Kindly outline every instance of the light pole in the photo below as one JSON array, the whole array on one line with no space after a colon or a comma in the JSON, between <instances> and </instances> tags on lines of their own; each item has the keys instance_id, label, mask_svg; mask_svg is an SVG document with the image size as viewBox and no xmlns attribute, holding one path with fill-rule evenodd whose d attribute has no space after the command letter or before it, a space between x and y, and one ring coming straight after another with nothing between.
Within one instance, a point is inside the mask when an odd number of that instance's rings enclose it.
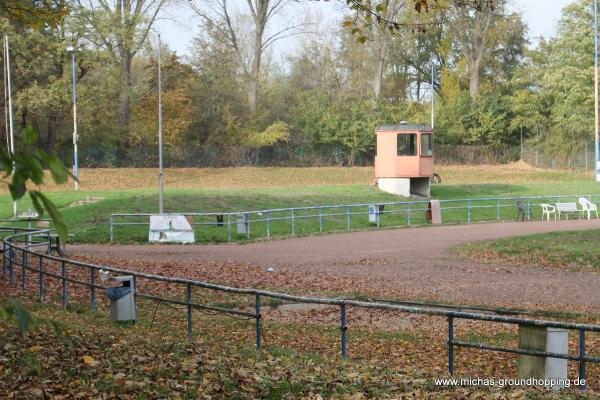
<instances>
[{"instance_id":1,"label":"light pole","mask_svg":"<svg viewBox=\"0 0 600 400\"><path fill-rule=\"evenodd\" d=\"M72 46L66 47L67 53L71 53L72 65L72 74L73 96L73 139L74 153L73 170L73 174L75 177L75 190L78 191L79 168L78 161L78 142L77 119L77 82L76 78L75 57L76 49Z\"/></svg>"},{"instance_id":2,"label":"light pole","mask_svg":"<svg viewBox=\"0 0 600 400\"><path fill-rule=\"evenodd\" d=\"M598 0L594 0L594 28L595 50L595 164L594 166L596 182L600 182L600 147L599 136L600 126L599 103L599 61L598 38Z\"/></svg>"},{"instance_id":3,"label":"light pole","mask_svg":"<svg viewBox=\"0 0 600 400\"><path fill-rule=\"evenodd\" d=\"M158 63L158 131L159 153L159 213L163 215L164 207L164 197L163 162L163 140L162 117L162 83L161 60L161 44L160 35L158 35L158 49L157 53Z\"/></svg>"},{"instance_id":4,"label":"light pole","mask_svg":"<svg viewBox=\"0 0 600 400\"><path fill-rule=\"evenodd\" d=\"M431 126L433 130L435 127L435 114L434 116L435 108L435 98L434 100L435 92L434 86L435 74L435 66L432 62L431 71Z\"/></svg>"},{"instance_id":5,"label":"light pole","mask_svg":"<svg viewBox=\"0 0 600 400\"><path fill-rule=\"evenodd\" d=\"M8 102L8 108L6 112L8 119L9 146L8 151L13 157L15 153L14 126L13 128L12 90L11 83L10 57L10 53L8 35L4 34L3 40L4 48L4 56L5 90L5 96ZM17 218L18 210L18 203L15 199L13 202L13 216ZM13 160L13 176L15 172L15 165Z\"/></svg>"}]
</instances>

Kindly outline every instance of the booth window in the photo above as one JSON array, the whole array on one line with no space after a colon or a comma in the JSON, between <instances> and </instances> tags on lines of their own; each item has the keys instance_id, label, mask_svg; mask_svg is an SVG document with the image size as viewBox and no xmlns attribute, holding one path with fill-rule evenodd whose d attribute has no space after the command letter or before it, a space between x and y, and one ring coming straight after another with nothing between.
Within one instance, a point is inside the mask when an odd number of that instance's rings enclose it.
<instances>
[{"instance_id":1,"label":"booth window","mask_svg":"<svg viewBox=\"0 0 600 400\"><path fill-rule=\"evenodd\" d=\"M434 145L433 134L429 133L423 133L425 134L421 134L421 156L433 156L433 149Z\"/></svg>"},{"instance_id":2,"label":"booth window","mask_svg":"<svg viewBox=\"0 0 600 400\"><path fill-rule=\"evenodd\" d=\"M416 147L416 134L397 134L397 156L417 156Z\"/></svg>"}]
</instances>

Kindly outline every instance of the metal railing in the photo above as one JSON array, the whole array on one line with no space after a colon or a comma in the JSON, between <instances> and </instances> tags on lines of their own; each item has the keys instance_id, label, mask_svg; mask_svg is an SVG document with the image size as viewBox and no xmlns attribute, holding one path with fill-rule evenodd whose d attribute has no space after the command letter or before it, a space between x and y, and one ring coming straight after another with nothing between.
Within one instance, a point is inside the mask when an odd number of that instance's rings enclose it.
<instances>
[{"instance_id":1,"label":"metal railing","mask_svg":"<svg viewBox=\"0 0 600 400\"><path fill-rule=\"evenodd\" d=\"M96 272L101 269L113 273L131 275L134 280L134 296L154 301L185 306L187 315L187 334L190 339L193 334L192 313L194 309L213 311L229 315L245 317L255 320L256 347L259 351L262 345L261 302L264 298L283 300L296 303L306 303L339 307L340 351L343 359L348 358L347 347L347 317L348 307L391 311L404 313L443 317L447 319L448 372L452 375L455 369L454 348L458 347L577 361L579 365L578 372L579 378L585 380L587 362L600 363L600 358L586 355L586 332L600 332L600 325L582 324L556 321L529 319L482 313L472 313L424 307L407 306L381 302L374 302L335 298L306 297L250 288L238 288L179 278L170 277L81 262L51 255L51 243L52 237L49 230L18 229L2 241L2 282L6 284L6 274L9 273L9 285L14 286L14 272L16 268L21 267L21 288L26 291L27 271L37 274L40 300L45 296L45 279L52 278L60 280L62 306L66 308L68 301L67 285L75 284L90 288L90 310L96 312L96 290L107 288L96 283ZM455 319L544 328L556 328L579 332L579 354L563 354L517 348L506 347L456 340L454 336ZM194 302L192 295L192 288L198 288L236 295L249 295L254 297L254 312L250 312ZM165 282L185 288L185 300L163 297L140 291L137 282L143 279L152 282ZM88 271L90 279L86 281L73 277L77 271ZM52 263L60 267L60 274L50 272L45 268ZM31 251L44 244L45 252ZM39 238L46 238L48 243L40 242Z\"/></svg>"},{"instance_id":2,"label":"metal railing","mask_svg":"<svg viewBox=\"0 0 600 400\"><path fill-rule=\"evenodd\" d=\"M389 202L299 207L232 212L211 212L207 213L191 212L167 213L162 215L186 215L194 218L193 226L203 228L210 236L212 242L216 237L228 242L241 239L262 238L270 239L272 236L297 235L300 224L306 234L328 231L349 231L353 229L407 226L424 224L428 222L425 215L429 205L429 200ZM520 201L526 210L525 218L529 220L542 219L540 204L574 201L583 196L593 201L600 202L600 194L576 195L482 198L439 200L444 221L451 224L513 220L518 216L516 202ZM110 241L115 241L115 228L120 227L149 226L149 217L158 214L146 213L113 213L109 220L109 233Z\"/></svg>"}]
</instances>

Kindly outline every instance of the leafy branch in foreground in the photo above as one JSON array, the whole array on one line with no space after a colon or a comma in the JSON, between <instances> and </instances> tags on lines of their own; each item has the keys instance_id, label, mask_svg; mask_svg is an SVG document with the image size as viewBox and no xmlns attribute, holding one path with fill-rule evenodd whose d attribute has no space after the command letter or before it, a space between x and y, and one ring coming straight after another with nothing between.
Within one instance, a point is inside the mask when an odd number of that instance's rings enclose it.
<instances>
[{"instance_id":1,"label":"leafy branch in foreground","mask_svg":"<svg viewBox=\"0 0 600 400\"><path fill-rule=\"evenodd\" d=\"M28 193L36 211L41 217L47 212L52 220L58 233L63 241L67 239L68 229L65 220L53 202L38 189L44 182L44 169L47 168L50 172L55 183L60 184L66 183L69 177L76 179L56 155L47 153L38 149L34 150L38 137L37 131L28 125L22 132L22 139L25 150L18 150L11 154L5 148L0 149L0 169L5 172L0 182L7 183L12 199L16 201L21 199ZM36 189L32 189L27 184L33 184Z\"/></svg>"}]
</instances>

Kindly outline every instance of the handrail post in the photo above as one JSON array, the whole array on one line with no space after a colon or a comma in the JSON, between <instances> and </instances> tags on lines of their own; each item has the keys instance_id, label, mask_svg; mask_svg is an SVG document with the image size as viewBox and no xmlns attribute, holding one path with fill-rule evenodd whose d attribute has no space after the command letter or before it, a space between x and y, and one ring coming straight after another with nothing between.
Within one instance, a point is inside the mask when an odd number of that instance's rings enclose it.
<instances>
[{"instance_id":1,"label":"handrail post","mask_svg":"<svg viewBox=\"0 0 600 400\"><path fill-rule=\"evenodd\" d=\"M580 390L587 390L587 384L585 383L586 377L585 351L585 330L580 328L579 333L579 368Z\"/></svg>"},{"instance_id":2,"label":"handrail post","mask_svg":"<svg viewBox=\"0 0 600 400\"><path fill-rule=\"evenodd\" d=\"M113 215L111 215L109 219L109 228L110 242L112 242L114 238L113 227Z\"/></svg>"},{"instance_id":3,"label":"handrail post","mask_svg":"<svg viewBox=\"0 0 600 400\"><path fill-rule=\"evenodd\" d=\"M530 202L532 201L528 199L527 204L527 217L528 221L530 221L532 220L531 215L531 207Z\"/></svg>"},{"instance_id":4,"label":"handrail post","mask_svg":"<svg viewBox=\"0 0 600 400\"><path fill-rule=\"evenodd\" d=\"M94 268L90 268L90 297L91 309L92 313L96 313L96 307L95 278L96 274L94 273L96 272Z\"/></svg>"},{"instance_id":5,"label":"handrail post","mask_svg":"<svg viewBox=\"0 0 600 400\"><path fill-rule=\"evenodd\" d=\"M190 284L188 282L187 287L186 301L187 305L187 330L188 340L192 340L192 308L191 304L192 296L192 288Z\"/></svg>"},{"instance_id":6,"label":"handrail post","mask_svg":"<svg viewBox=\"0 0 600 400\"><path fill-rule=\"evenodd\" d=\"M245 219L246 227L247 227L246 231L247 235L247 239L250 239L250 231L251 227L250 218L250 214L246 213L247 218L243 218Z\"/></svg>"},{"instance_id":7,"label":"handrail post","mask_svg":"<svg viewBox=\"0 0 600 400\"><path fill-rule=\"evenodd\" d=\"M49 229L47 232L47 254L50 255L52 251L52 241L51 232Z\"/></svg>"},{"instance_id":8,"label":"handrail post","mask_svg":"<svg viewBox=\"0 0 600 400\"><path fill-rule=\"evenodd\" d=\"M346 305L342 304L340 307L340 318L341 340L341 351L342 359L347 360L347 333L346 310Z\"/></svg>"},{"instance_id":9,"label":"handrail post","mask_svg":"<svg viewBox=\"0 0 600 400\"><path fill-rule=\"evenodd\" d=\"M411 208L412 207L408 206L407 215L407 225L410 226L411 224Z\"/></svg>"},{"instance_id":10,"label":"handrail post","mask_svg":"<svg viewBox=\"0 0 600 400\"><path fill-rule=\"evenodd\" d=\"M471 221L471 200L468 200L467 204L468 214L468 222L470 225Z\"/></svg>"},{"instance_id":11,"label":"handrail post","mask_svg":"<svg viewBox=\"0 0 600 400\"><path fill-rule=\"evenodd\" d=\"M25 290L26 284L26 270L28 262L27 251L29 251L24 248L22 251L22 277L21 286L22 290Z\"/></svg>"},{"instance_id":12,"label":"handrail post","mask_svg":"<svg viewBox=\"0 0 600 400\"><path fill-rule=\"evenodd\" d=\"M7 246L6 242L3 241L2 263L2 275L3 285L5 284L6 270L6 258Z\"/></svg>"},{"instance_id":13,"label":"handrail post","mask_svg":"<svg viewBox=\"0 0 600 400\"><path fill-rule=\"evenodd\" d=\"M44 296L44 272L43 267L44 269L43 262L43 258L40 254L39 261L39 300L42 301Z\"/></svg>"},{"instance_id":14,"label":"handrail post","mask_svg":"<svg viewBox=\"0 0 600 400\"><path fill-rule=\"evenodd\" d=\"M319 210L319 229L321 233L323 230L323 210L321 207Z\"/></svg>"},{"instance_id":15,"label":"handrail post","mask_svg":"<svg viewBox=\"0 0 600 400\"><path fill-rule=\"evenodd\" d=\"M270 239L270 213L268 210L266 213L266 225L267 235L267 239Z\"/></svg>"},{"instance_id":16,"label":"handrail post","mask_svg":"<svg viewBox=\"0 0 600 400\"><path fill-rule=\"evenodd\" d=\"M450 375L454 375L454 350L453 339L454 333L453 320L453 316L448 316L448 370Z\"/></svg>"},{"instance_id":17,"label":"handrail post","mask_svg":"<svg viewBox=\"0 0 600 400\"><path fill-rule=\"evenodd\" d=\"M351 223L350 219L351 213L351 209L348 205L347 210L347 230L350 230L351 228Z\"/></svg>"},{"instance_id":18,"label":"handrail post","mask_svg":"<svg viewBox=\"0 0 600 400\"><path fill-rule=\"evenodd\" d=\"M260 351L261 347L261 306L260 295L256 293L255 302L255 315L256 323L255 327L256 333L256 345L257 351Z\"/></svg>"},{"instance_id":19,"label":"handrail post","mask_svg":"<svg viewBox=\"0 0 600 400\"><path fill-rule=\"evenodd\" d=\"M497 221L499 222L501 221L500 214L500 200L498 200L497 203Z\"/></svg>"},{"instance_id":20,"label":"handrail post","mask_svg":"<svg viewBox=\"0 0 600 400\"><path fill-rule=\"evenodd\" d=\"M229 243L231 240L231 216L229 213L227 216L227 239Z\"/></svg>"},{"instance_id":21,"label":"handrail post","mask_svg":"<svg viewBox=\"0 0 600 400\"><path fill-rule=\"evenodd\" d=\"M11 246L13 245L9 246L9 285L12 287L14 284L14 257L15 253L13 247Z\"/></svg>"},{"instance_id":22,"label":"handrail post","mask_svg":"<svg viewBox=\"0 0 600 400\"><path fill-rule=\"evenodd\" d=\"M132 278L133 288L133 303L132 305L134 317L134 325L137 321L137 278L135 274L136 273L132 274L133 280Z\"/></svg>"},{"instance_id":23,"label":"handrail post","mask_svg":"<svg viewBox=\"0 0 600 400\"><path fill-rule=\"evenodd\" d=\"M65 265L65 261L61 261L61 271L62 291L62 302L63 308L67 308L67 289Z\"/></svg>"},{"instance_id":24,"label":"handrail post","mask_svg":"<svg viewBox=\"0 0 600 400\"><path fill-rule=\"evenodd\" d=\"M292 229L292 236L295 236L295 211L293 208L291 211Z\"/></svg>"}]
</instances>

